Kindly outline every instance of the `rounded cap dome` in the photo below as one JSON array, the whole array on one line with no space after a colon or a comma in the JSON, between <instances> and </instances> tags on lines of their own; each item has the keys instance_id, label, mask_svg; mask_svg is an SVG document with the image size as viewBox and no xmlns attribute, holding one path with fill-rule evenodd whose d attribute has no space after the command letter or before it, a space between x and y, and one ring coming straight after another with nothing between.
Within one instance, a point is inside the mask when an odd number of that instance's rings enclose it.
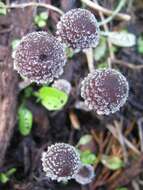
<instances>
[{"instance_id":1,"label":"rounded cap dome","mask_svg":"<svg viewBox=\"0 0 143 190\"><path fill-rule=\"evenodd\" d=\"M62 91L69 95L71 91L72 87L69 81L68 81L64 79L59 79L55 81L54 82L52 85L52 87L57 88L57 89Z\"/></svg>"},{"instance_id":2,"label":"rounded cap dome","mask_svg":"<svg viewBox=\"0 0 143 190\"><path fill-rule=\"evenodd\" d=\"M49 177L53 180L62 181L68 180L74 177L78 171L80 166L80 157L78 153L74 147L68 144L62 143L57 143L54 145L49 146L47 152L44 152L42 155L42 163L43 169L48 177Z\"/></svg>"},{"instance_id":3,"label":"rounded cap dome","mask_svg":"<svg viewBox=\"0 0 143 190\"><path fill-rule=\"evenodd\" d=\"M15 70L16 70L24 77L28 79L32 82L41 83L47 83L52 82L54 78L58 78L63 72L63 66L65 65L66 61L66 57L64 51L63 45L53 36L47 33L48 32L34 32L30 33L23 37L15 52L14 65Z\"/></svg>"},{"instance_id":4,"label":"rounded cap dome","mask_svg":"<svg viewBox=\"0 0 143 190\"><path fill-rule=\"evenodd\" d=\"M95 175L94 174L94 167L90 165L82 165L79 170L76 176L75 175L75 180L79 183L83 185L88 184L91 182Z\"/></svg>"},{"instance_id":5,"label":"rounded cap dome","mask_svg":"<svg viewBox=\"0 0 143 190\"><path fill-rule=\"evenodd\" d=\"M69 11L60 18L62 19L58 22L57 27L57 34L62 42L66 44L74 49L86 49L92 47L96 47L99 41L99 29L96 18L95 17L90 11L84 9L78 8L77 8Z\"/></svg>"},{"instance_id":6,"label":"rounded cap dome","mask_svg":"<svg viewBox=\"0 0 143 190\"><path fill-rule=\"evenodd\" d=\"M126 79L119 71L112 69L98 69L91 73L86 77L82 83L81 90L81 96L84 98L85 102L89 109L94 110L99 114L103 114L107 115L111 113L114 113L119 110L121 106L123 106L126 101L128 96L129 88L128 83Z\"/></svg>"}]
</instances>

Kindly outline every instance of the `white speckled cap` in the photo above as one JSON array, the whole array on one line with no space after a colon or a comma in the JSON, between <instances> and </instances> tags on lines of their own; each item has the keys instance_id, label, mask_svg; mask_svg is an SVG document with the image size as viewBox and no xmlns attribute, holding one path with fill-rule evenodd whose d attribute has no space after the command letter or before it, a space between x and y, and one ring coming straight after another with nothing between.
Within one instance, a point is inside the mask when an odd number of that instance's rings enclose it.
<instances>
[{"instance_id":1,"label":"white speckled cap","mask_svg":"<svg viewBox=\"0 0 143 190\"><path fill-rule=\"evenodd\" d=\"M47 83L52 82L54 78L58 78L63 72L63 66L65 65L66 61L66 56L64 52L64 48L62 44L53 36L47 33L48 32L34 32L30 33L23 37L21 41L16 50L14 60L14 68L23 76L28 79L32 82L41 83Z\"/></svg>"},{"instance_id":2,"label":"white speckled cap","mask_svg":"<svg viewBox=\"0 0 143 190\"><path fill-rule=\"evenodd\" d=\"M99 41L99 29L97 21L94 15L89 11L85 9L77 8L76 9L72 9L62 16L60 20L57 25L57 34L62 42L66 44L74 49L80 49L78 50L85 49L92 47L96 47Z\"/></svg>"},{"instance_id":3,"label":"white speckled cap","mask_svg":"<svg viewBox=\"0 0 143 190\"><path fill-rule=\"evenodd\" d=\"M112 69L98 69L88 75L83 81L81 85L81 95L85 101L85 103L88 107L91 110L95 110L98 114L102 114L109 115L110 113L114 113L120 109L125 103L127 99L129 91L129 87L128 83L126 79L119 71Z\"/></svg>"},{"instance_id":4,"label":"white speckled cap","mask_svg":"<svg viewBox=\"0 0 143 190\"><path fill-rule=\"evenodd\" d=\"M80 166L80 157L76 149L72 146L68 144L64 143L56 143L56 144L49 146L47 151L42 154L42 161L43 171L47 174L45 175L53 180L62 181L65 181L74 178L78 171Z\"/></svg>"}]
</instances>

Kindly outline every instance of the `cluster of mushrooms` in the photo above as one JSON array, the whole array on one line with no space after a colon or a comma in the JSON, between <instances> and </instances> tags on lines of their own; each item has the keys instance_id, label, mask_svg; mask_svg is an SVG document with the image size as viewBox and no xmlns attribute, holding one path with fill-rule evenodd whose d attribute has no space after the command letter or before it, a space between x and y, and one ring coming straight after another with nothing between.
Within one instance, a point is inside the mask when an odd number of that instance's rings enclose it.
<instances>
[{"instance_id":1,"label":"cluster of mushrooms","mask_svg":"<svg viewBox=\"0 0 143 190\"><path fill-rule=\"evenodd\" d=\"M52 82L63 73L63 69L67 61L66 60L65 47L69 47L75 50L82 50L95 47L98 45L100 32L96 18L90 11L84 9L78 8L69 11L63 15L57 25L56 37L44 31L30 33L23 37L15 52L14 63L14 69L22 76L33 82L41 84L48 84ZM97 114L108 115L117 111L123 106L127 99L129 90L129 86L125 77L118 71L114 69L109 68L107 69L97 69L90 73L83 79L81 86L81 94L88 109L96 111ZM81 164L79 155L77 151L73 146L63 143L58 143L47 148L49 149L42 154L42 161L43 169L46 173L47 176L54 180L63 181L73 178L82 184L85 184L90 182L94 175L94 171L92 166L84 165ZM69 93L71 87L66 84ZM56 88L57 83L53 84Z\"/></svg>"}]
</instances>

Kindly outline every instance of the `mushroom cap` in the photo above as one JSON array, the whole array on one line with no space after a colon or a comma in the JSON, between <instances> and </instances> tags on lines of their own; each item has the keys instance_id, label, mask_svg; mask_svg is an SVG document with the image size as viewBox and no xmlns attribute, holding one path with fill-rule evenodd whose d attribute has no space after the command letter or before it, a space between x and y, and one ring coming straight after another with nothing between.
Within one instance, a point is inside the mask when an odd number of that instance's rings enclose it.
<instances>
[{"instance_id":1,"label":"mushroom cap","mask_svg":"<svg viewBox=\"0 0 143 190\"><path fill-rule=\"evenodd\" d=\"M75 177L75 180L79 183L83 185L88 184L91 182L95 175L94 172L94 167L90 165L86 164L85 165L81 165L81 166L78 172Z\"/></svg>"},{"instance_id":2,"label":"mushroom cap","mask_svg":"<svg viewBox=\"0 0 143 190\"><path fill-rule=\"evenodd\" d=\"M83 81L81 87L81 95L84 99L86 104L90 110L95 110L98 114L102 114L109 115L110 113L114 113L119 110L121 106L123 106L127 99L129 91L129 87L128 83L126 79L119 71L112 69L98 69L88 75Z\"/></svg>"},{"instance_id":3,"label":"mushroom cap","mask_svg":"<svg viewBox=\"0 0 143 190\"><path fill-rule=\"evenodd\" d=\"M79 49L77 50L86 49L92 47L96 47L99 41L99 29L97 21L95 17L95 16L89 11L85 9L77 8L69 11L61 17L61 18L57 25L57 35L61 41L74 49Z\"/></svg>"},{"instance_id":4,"label":"mushroom cap","mask_svg":"<svg viewBox=\"0 0 143 190\"><path fill-rule=\"evenodd\" d=\"M57 88L57 89L62 91L69 95L71 91L71 87L72 89L70 82L64 79L59 79L55 81L54 82L52 85L52 87Z\"/></svg>"},{"instance_id":5,"label":"mushroom cap","mask_svg":"<svg viewBox=\"0 0 143 190\"><path fill-rule=\"evenodd\" d=\"M65 181L70 179L74 177L78 171L80 166L80 157L76 149L72 146L68 144L64 143L57 143L54 145L50 145L52 146L48 147L48 150L42 154L42 162L43 170L45 171L46 175L47 176L53 180L61 181Z\"/></svg>"},{"instance_id":6,"label":"mushroom cap","mask_svg":"<svg viewBox=\"0 0 143 190\"><path fill-rule=\"evenodd\" d=\"M20 43L16 49L14 60L14 68L23 76L28 79L32 82L41 83L47 83L52 82L54 78L58 78L63 72L63 66L65 65L66 61L66 57L63 46L55 37L50 34L46 32L40 31L42 32L34 32L30 33L23 37Z\"/></svg>"}]
</instances>

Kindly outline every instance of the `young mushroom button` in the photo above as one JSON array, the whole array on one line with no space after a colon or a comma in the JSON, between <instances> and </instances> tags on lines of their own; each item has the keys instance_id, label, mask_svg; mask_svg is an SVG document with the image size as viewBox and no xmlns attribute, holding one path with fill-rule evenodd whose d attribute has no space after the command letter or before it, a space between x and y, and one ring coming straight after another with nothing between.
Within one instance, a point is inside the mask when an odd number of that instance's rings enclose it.
<instances>
[{"instance_id":1,"label":"young mushroom button","mask_svg":"<svg viewBox=\"0 0 143 190\"><path fill-rule=\"evenodd\" d=\"M50 145L52 146L48 147L48 150L42 154L42 162L43 170L46 174L46 176L47 176L53 180L61 181L65 181L75 177L74 176L77 174L80 166L80 157L78 153L74 147L68 144L62 143L57 143L54 145Z\"/></svg>"},{"instance_id":2,"label":"young mushroom button","mask_svg":"<svg viewBox=\"0 0 143 190\"><path fill-rule=\"evenodd\" d=\"M59 79L55 81L54 82L52 85L52 87L56 88L64 92L69 95L71 91L72 87L70 83L71 82L66 81L68 80L63 79Z\"/></svg>"},{"instance_id":3,"label":"young mushroom button","mask_svg":"<svg viewBox=\"0 0 143 190\"><path fill-rule=\"evenodd\" d=\"M81 95L84 99L87 106L90 110L94 110L99 114L103 114L107 115L111 113L114 113L119 110L121 106L123 106L127 99L128 95L129 88L128 83L126 79L119 71L112 69L98 69L88 75L83 81L81 87Z\"/></svg>"},{"instance_id":4,"label":"young mushroom button","mask_svg":"<svg viewBox=\"0 0 143 190\"><path fill-rule=\"evenodd\" d=\"M86 165L88 164L84 165L81 165L81 166L76 176L75 175L75 180L79 183L83 185L88 184L92 181L95 175L94 174L94 167L90 165Z\"/></svg>"},{"instance_id":5,"label":"young mushroom button","mask_svg":"<svg viewBox=\"0 0 143 190\"><path fill-rule=\"evenodd\" d=\"M62 42L66 44L74 49L76 49L80 50L85 49L92 47L96 47L99 41L99 29L97 21L94 15L89 11L84 9L78 8L77 8L69 11L60 18L62 19L58 22L57 27L57 34Z\"/></svg>"},{"instance_id":6,"label":"young mushroom button","mask_svg":"<svg viewBox=\"0 0 143 190\"><path fill-rule=\"evenodd\" d=\"M47 83L52 82L54 78L58 78L63 72L63 66L65 65L66 61L66 57L64 51L63 45L53 36L49 34L46 32L40 31L42 32L33 32L28 34L22 38L21 42L18 46L15 53L14 60L14 68L24 77L28 79L32 82L41 83Z\"/></svg>"}]
</instances>

